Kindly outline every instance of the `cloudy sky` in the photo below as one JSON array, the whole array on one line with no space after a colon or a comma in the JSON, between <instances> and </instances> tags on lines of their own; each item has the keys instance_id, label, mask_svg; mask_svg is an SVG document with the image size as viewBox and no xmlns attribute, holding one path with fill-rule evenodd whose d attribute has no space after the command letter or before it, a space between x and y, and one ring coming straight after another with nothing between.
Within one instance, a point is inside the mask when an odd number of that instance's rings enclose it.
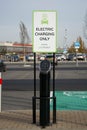
<instances>
[{"instance_id":1,"label":"cloudy sky","mask_svg":"<svg viewBox=\"0 0 87 130\"><path fill-rule=\"evenodd\" d=\"M67 39L67 45L70 46L75 40L76 42L77 37L81 36L83 39L84 41L85 39L83 35L83 31L84 21L87 10L87 0L0 0L0 41L4 42L6 41L10 41L14 42L16 41L20 42L20 38L19 34L20 30L19 25L21 20L25 25L27 27L28 33L32 40L32 11L35 10L55 10L57 11L58 23L58 43L57 43L60 47L64 46L65 42L65 40L64 36L66 35Z\"/></svg>"}]
</instances>

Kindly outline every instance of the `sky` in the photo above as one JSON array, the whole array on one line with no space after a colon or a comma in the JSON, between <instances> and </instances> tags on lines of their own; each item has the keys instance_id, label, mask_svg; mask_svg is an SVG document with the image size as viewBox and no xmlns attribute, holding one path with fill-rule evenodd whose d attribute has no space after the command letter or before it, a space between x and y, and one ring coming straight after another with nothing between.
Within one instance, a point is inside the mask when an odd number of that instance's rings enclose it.
<instances>
[{"instance_id":1,"label":"sky","mask_svg":"<svg viewBox=\"0 0 87 130\"><path fill-rule=\"evenodd\" d=\"M29 35L32 41L32 14L33 10L55 10L57 11L58 25L57 43L59 47L61 47L65 46L66 43L68 45L66 46L71 46L72 43L76 41L79 36L81 36L84 42L85 40L83 33L83 29L85 18L85 17L87 10L87 0L0 0L0 42L4 42L8 41L15 42L15 41L20 42L20 36L19 34L20 30L19 25L21 20L25 25L27 29ZM84 43L87 44L87 42ZM65 39L66 36L66 41Z\"/></svg>"}]
</instances>

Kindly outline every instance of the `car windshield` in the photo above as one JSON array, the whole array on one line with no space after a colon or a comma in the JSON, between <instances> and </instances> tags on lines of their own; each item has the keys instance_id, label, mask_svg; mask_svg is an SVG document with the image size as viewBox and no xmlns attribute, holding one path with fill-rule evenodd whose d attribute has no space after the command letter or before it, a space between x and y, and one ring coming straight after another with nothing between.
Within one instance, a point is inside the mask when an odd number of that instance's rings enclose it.
<instances>
[{"instance_id":1,"label":"car windshield","mask_svg":"<svg viewBox=\"0 0 87 130\"><path fill-rule=\"evenodd\" d=\"M33 57L33 55L29 55L29 57Z\"/></svg>"},{"instance_id":2,"label":"car windshield","mask_svg":"<svg viewBox=\"0 0 87 130\"><path fill-rule=\"evenodd\" d=\"M46 58L52 58L54 56L51 55L47 55Z\"/></svg>"},{"instance_id":3,"label":"car windshield","mask_svg":"<svg viewBox=\"0 0 87 130\"><path fill-rule=\"evenodd\" d=\"M62 54L56 54L57 57L62 56Z\"/></svg>"}]
</instances>

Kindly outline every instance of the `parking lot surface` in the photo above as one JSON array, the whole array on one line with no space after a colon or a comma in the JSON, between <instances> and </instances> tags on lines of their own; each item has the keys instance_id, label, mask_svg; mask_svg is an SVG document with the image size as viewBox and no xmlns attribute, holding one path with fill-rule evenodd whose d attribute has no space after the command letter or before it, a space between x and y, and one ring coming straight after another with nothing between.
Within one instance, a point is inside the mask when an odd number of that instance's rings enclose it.
<instances>
[{"instance_id":1,"label":"parking lot surface","mask_svg":"<svg viewBox=\"0 0 87 130\"><path fill-rule=\"evenodd\" d=\"M4 90L3 88L2 97L2 111L0 114L0 129L3 130L31 130L29 129L35 130L39 130L43 128L40 126L39 125L39 112L37 109L37 120L36 124L32 124L32 105L31 99L33 95L34 94L30 91L32 90L33 92L33 82L32 84L33 78L33 66L26 68L22 67L24 66L17 65L13 65L15 66L10 65L8 68L7 72L6 72L2 74L3 78L3 86L1 86L6 88ZM83 88L85 85L87 88L87 64L81 66L80 63L78 68L74 65L76 64L64 64L60 63L60 65L56 67L56 75L55 73L56 83L57 87L59 88L63 87L62 89L64 88L63 86L67 85L72 88L73 86L78 84L79 85ZM53 124L52 121L52 110L51 113L51 117L50 119L51 125L46 127L45 129L52 130L87 130L87 111L75 110L57 110L57 120L56 124ZM39 81L39 72L37 69L37 81ZM30 110L29 108L30 105ZM9 88L10 86L10 90ZM25 88L25 92L24 90ZM28 92L29 90L29 94Z\"/></svg>"}]
</instances>

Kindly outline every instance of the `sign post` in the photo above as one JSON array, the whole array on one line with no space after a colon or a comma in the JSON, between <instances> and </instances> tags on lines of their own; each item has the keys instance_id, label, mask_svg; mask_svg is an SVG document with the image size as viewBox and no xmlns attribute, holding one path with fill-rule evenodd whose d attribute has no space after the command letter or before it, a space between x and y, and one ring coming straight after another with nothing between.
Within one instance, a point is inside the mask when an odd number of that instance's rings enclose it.
<instances>
[{"instance_id":1,"label":"sign post","mask_svg":"<svg viewBox=\"0 0 87 130\"><path fill-rule=\"evenodd\" d=\"M57 13L56 11L42 10L37 11L39 10L35 11L33 11L33 24L32 28L33 28L32 32L32 36L33 50L34 53L53 53L53 98L52 96L53 100L53 123L56 123L56 105L55 88L55 64L54 62L55 58L55 54L57 47ZM35 93L32 99L33 103L33 123L36 123L36 99L40 99L41 102L42 97L36 97L36 85L33 85L35 86L34 93ZM41 116L42 116L44 117L42 118L43 117L40 117L41 121L41 125L43 123L43 119L44 118L45 118L44 116L41 112ZM46 123L50 124L49 123L49 119L48 119ZM34 65L34 69L36 65L36 64L35 62ZM46 82L47 84L49 84L47 80ZM33 72L36 73L36 70ZM50 97L47 98L50 100ZM48 118L49 118L49 114L48 113ZM34 77L34 81L36 81L35 79ZM44 112L47 112L47 108L46 111ZM49 87L50 89L50 86L48 85ZM41 78L43 79L42 76ZM46 81L46 76L45 79ZM36 82L34 83L36 84ZM42 87L44 87L43 85ZM44 121L45 123L45 120Z\"/></svg>"},{"instance_id":2,"label":"sign post","mask_svg":"<svg viewBox=\"0 0 87 130\"><path fill-rule=\"evenodd\" d=\"M76 50L76 65L78 68L78 61L77 54L78 50L80 47L80 43L79 42L75 42L74 45L74 46Z\"/></svg>"}]
</instances>

